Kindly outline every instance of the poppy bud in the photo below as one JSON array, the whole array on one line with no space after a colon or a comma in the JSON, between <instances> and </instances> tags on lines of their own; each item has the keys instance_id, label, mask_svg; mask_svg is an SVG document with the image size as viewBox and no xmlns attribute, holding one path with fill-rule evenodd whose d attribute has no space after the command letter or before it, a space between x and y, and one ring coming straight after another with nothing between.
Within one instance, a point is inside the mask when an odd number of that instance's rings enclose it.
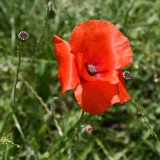
<instances>
[{"instance_id":1,"label":"poppy bud","mask_svg":"<svg viewBox=\"0 0 160 160\"><path fill-rule=\"evenodd\" d=\"M55 17L55 15L56 15L54 6L52 2L49 2L48 5L48 18L51 19Z\"/></svg>"},{"instance_id":2,"label":"poppy bud","mask_svg":"<svg viewBox=\"0 0 160 160\"><path fill-rule=\"evenodd\" d=\"M124 71L123 73L123 77L128 80L130 80L132 78L132 74L128 71Z\"/></svg>"},{"instance_id":3,"label":"poppy bud","mask_svg":"<svg viewBox=\"0 0 160 160\"><path fill-rule=\"evenodd\" d=\"M81 135L85 138L87 138L91 133L93 129L91 125L87 125L83 127L81 131Z\"/></svg>"},{"instance_id":4,"label":"poppy bud","mask_svg":"<svg viewBox=\"0 0 160 160\"><path fill-rule=\"evenodd\" d=\"M93 128L92 127L91 125L87 125L85 128L88 133L91 133Z\"/></svg>"},{"instance_id":5,"label":"poppy bud","mask_svg":"<svg viewBox=\"0 0 160 160\"><path fill-rule=\"evenodd\" d=\"M25 41L29 38L29 34L25 31L21 31L18 35L18 37L21 41Z\"/></svg>"}]
</instances>

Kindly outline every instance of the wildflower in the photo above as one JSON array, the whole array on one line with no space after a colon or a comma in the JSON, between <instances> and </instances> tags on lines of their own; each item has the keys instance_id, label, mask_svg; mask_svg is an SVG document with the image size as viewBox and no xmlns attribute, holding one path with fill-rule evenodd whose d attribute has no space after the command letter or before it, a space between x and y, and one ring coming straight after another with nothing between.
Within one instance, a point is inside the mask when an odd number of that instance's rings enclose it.
<instances>
[{"instance_id":1,"label":"wildflower","mask_svg":"<svg viewBox=\"0 0 160 160\"><path fill-rule=\"evenodd\" d=\"M25 31L21 31L18 35L18 36L21 41L25 41L29 38L29 34Z\"/></svg>"},{"instance_id":2,"label":"wildflower","mask_svg":"<svg viewBox=\"0 0 160 160\"><path fill-rule=\"evenodd\" d=\"M121 69L131 64L132 58L132 53L128 39L112 24L108 22L100 20L91 20L89 21L83 22L76 26L73 31L71 35L69 43L55 35L53 36L54 43L54 47L57 59L59 64L58 77L61 85L62 93L63 93L67 90L76 89L74 93L78 103L81 108L86 112L93 114L99 114L105 111L114 104L119 102L121 104L131 99L130 98L126 90L122 73Z\"/></svg>"}]
</instances>

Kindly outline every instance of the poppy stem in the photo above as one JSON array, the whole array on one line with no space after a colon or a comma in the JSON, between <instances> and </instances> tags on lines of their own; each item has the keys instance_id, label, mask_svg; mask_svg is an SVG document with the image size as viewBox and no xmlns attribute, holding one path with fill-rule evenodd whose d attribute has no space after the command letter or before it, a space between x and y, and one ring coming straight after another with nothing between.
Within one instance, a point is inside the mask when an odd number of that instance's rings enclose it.
<instances>
[{"instance_id":1,"label":"poppy stem","mask_svg":"<svg viewBox=\"0 0 160 160\"><path fill-rule=\"evenodd\" d=\"M70 154L69 160L73 160L77 149L78 145L80 141L79 139L79 135L81 128L82 123L84 115L84 112L83 109L80 117L76 128L75 127L76 132L75 130L76 138L74 145L72 149L71 156Z\"/></svg>"},{"instance_id":2,"label":"poppy stem","mask_svg":"<svg viewBox=\"0 0 160 160\"><path fill-rule=\"evenodd\" d=\"M19 76L18 78L19 74L21 61L21 54L23 43L24 42L20 42L20 44L18 48L17 55L18 53L18 63L16 75L14 86L13 91L13 103L12 104L15 110L16 104L16 99L15 101L16 95L16 88L18 81Z\"/></svg>"},{"instance_id":3,"label":"poppy stem","mask_svg":"<svg viewBox=\"0 0 160 160\"><path fill-rule=\"evenodd\" d=\"M27 75L31 69L33 65L33 63L37 55L37 52L42 40L42 38L44 34L45 29L46 29L49 18L49 14L50 14L52 7L51 9L52 5L51 7L52 4L49 0L46 10L46 15L42 29L39 39L38 38L37 43L35 47L33 56L32 56L29 64L28 69L26 72L26 77Z\"/></svg>"},{"instance_id":4,"label":"poppy stem","mask_svg":"<svg viewBox=\"0 0 160 160\"><path fill-rule=\"evenodd\" d=\"M138 114L140 114L141 115L143 119L150 131L151 135L153 135L155 138L157 142L157 144L160 144L160 140L159 140L157 135L153 130L147 120L142 110L136 102L132 99L131 101L134 106L136 106L137 110L138 110Z\"/></svg>"},{"instance_id":5,"label":"poppy stem","mask_svg":"<svg viewBox=\"0 0 160 160\"><path fill-rule=\"evenodd\" d=\"M77 134L76 132L77 136L77 141L79 144L79 135L82 123L82 122L84 115L84 111L82 109L82 112L77 126Z\"/></svg>"}]
</instances>

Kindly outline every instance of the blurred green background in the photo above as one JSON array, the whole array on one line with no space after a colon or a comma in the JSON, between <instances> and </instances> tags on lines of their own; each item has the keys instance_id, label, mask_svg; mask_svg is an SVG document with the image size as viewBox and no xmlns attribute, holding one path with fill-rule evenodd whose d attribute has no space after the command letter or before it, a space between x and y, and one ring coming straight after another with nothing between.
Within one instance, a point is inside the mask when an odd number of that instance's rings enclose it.
<instances>
[{"instance_id":1,"label":"blurred green background","mask_svg":"<svg viewBox=\"0 0 160 160\"><path fill-rule=\"evenodd\" d=\"M35 53L35 48L41 34L45 22L46 12L48 1L40 0L7 0L5 1L0 1L0 98L0 137L5 137L16 144L20 144L20 148L7 143L7 144L0 143L0 159L5 160L67 160L71 152L75 138L75 127L80 116L81 111L74 97L73 91L66 92L64 96L61 96L59 83L57 77L57 73L58 65L54 54L52 36L55 34L64 39L68 40L73 29L77 24L85 20L96 19L106 20L115 24L130 41L133 53L134 53L133 62L126 70L130 71L133 77L131 81L126 81L126 87L131 97L141 106L153 129L160 138L160 4L159 0L86 0L57 0L53 1L56 12L56 17L48 19L41 43ZM117 104L112 107L106 112L100 115L87 115L83 123L83 127L88 124L92 125L93 129L92 133L87 136L81 136L75 160L160 160L160 145L157 145L155 140L140 115L137 114L137 109L130 101L122 105ZM21 65L20 72L20 77L17 85L16 104L16 108L12 107L11 103L17 65L18 63L17 51L19 44L18 33L23 30L28 31L30 38L23 44ZM30 70L28 71L29 63L33 56L35 57ZM53 114L47 113L45 109L46 104Z\"/></svg>"}]
</instances>

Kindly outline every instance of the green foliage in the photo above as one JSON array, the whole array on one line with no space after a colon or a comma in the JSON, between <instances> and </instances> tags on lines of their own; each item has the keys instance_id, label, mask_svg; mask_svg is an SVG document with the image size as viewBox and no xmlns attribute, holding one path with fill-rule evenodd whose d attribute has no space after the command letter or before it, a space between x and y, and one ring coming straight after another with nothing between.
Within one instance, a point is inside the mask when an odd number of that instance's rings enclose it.
<instances>
[{"instance_id":1,"label":"green foliage","mask_svg":"<svg viewBox=\"0 0 160 160\"><path fill-rule=\"evenodd\" d=\"M101 19L109 21L114 24L129 38L134 55L133 64L126 69L131 72L133 76L132 80L126 82L126 87L132 98L141 105L143 110L151 125L152 129L156 132L158 137L160 137L160 77L160 23L159 19L160 15L160 5L159 0L150 1L138 0L126 0L122 1L118 0L89 0L85 1L67 0L56 0L52 1L54 5L50 18L46 21L46 11L48 2L41 0L20 0L8 1L0 1L0 15L1 19L0 30L0 116L0 159L5 160L67 160L72 151L72 148L75 142L75 130L81 111L76 102L72 91L67 92L64 96L61 96L59 83L57 77L57 73L58 65L54 54L52 36L55 34L68 41L73 28L82 21L93 19ZM83 125L89 124L93 126L93 132L87 136L80 136L80 141L76 153L75 160L156 160L160 159L160 146L156 144L156 141L148 129L141 116L137 115L137 109L130 101L122 105L117 104L112 107L106 112L100 115L85 115L85 119ZM29 32L29 39L23 43L21 63L18 82L16 88L16 106L12 107L13 95L12 91L14 86L18 62L17 52L19 44L18 33L23 30ZM36 45L41 37L44 24L46 27L39 46ZM53 18L55 9L57 17ZM46 111L47 106L51 112ZM32 65L30 67L30 61L32 61ZM20 148L16 147L19 143Z\"/></svg>"}]
</instances>

